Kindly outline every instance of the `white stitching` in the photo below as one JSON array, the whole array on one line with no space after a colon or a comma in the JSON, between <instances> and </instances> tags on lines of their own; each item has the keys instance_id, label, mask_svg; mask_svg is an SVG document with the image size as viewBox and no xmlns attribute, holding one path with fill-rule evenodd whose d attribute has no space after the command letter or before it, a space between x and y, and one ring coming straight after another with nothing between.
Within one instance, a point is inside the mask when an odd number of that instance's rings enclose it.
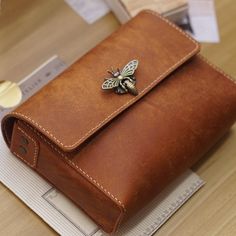
<instances>
[{"instance_id":1,"label":"white stitching","mask_svg":"<svg viewBox=\"0 0 236 236\"><path fill-rule=\"evenodd\" d=\"M124 108L134 101L139 97L147 90L151 87L156 83L158 82L174 68L178 65L182 63L187 58L191 55L192 55L195 50L199 47L198 43L194 40L191 37L181 30L175 25L156 13L149 10L146 10L146 12L151 14L163 20L172 27L178 31L185 36L195 44L195 46L194 50L189 53L172 66L166 71L153 81L145 88L139 93L139 95L131 99L109 115L102 121L86 133L77 141L74 144L70 145L66 145L62 143L62 142L46 129L36 122L29 117L25 115L18 112L12 112L12 114L15 114L25 118L26 119L30 121L35 125L45 132L57 143L66 148L73 148L75 147L83 141L95 130L96 130L109 120L112 116L116 114Z\"/></svg>"},{"instance_id":2,"label":"white stitching","mask_svg":"<svg viewBox=\"0 0 236 236\"><path fill-rule=\"evenodd\" d=\"M208 61L209 60L204 57L205 56L199 55L200 58L204 61L210 66L225 77L226 78L236 84L236 80L234 80L231 76L227 74L221 69L215 65Z\"/></svg>"},{"instance_id":3,"label":"white stitching","mask_svg":"<svg viewBox=\"0 0 236 236\"><path fill-rule=\"evenodd\" d=\"M24 159L23 157L18 154L14 151L13 152L13 153L27 164L33 168L36 166L37 157L38 151L38 147L36 141L31 137L23 130L19 127L16 128L20 131L33 142L34 146L34 153L33 160L33 164L32 164Z\"/></svg>"},{"instance_id":4,"label":"white stitching","mask_svg":"<svg viewBox=\"0 0 236 236\"><path fill-rule=\"evenodd\" d=\"M101 189L111 197L122 206L125 211L125 207L123 203L117 198L107 190L100 184L88 174L72 161L70 160L68 156L67 156L59 150L54 146L47 140L38 132L29 125L27 123L23 123L26 125L35 133L40 137L57 152L67 161L67 163L72 165L78 170L85 176L87 177Z\"/></svg>"},{"instance_id":5,"label":"white stitching","mask_svg":"<svg viewBox=\"0 0 236 236\"><path fill-rule=\"evenodd\" d=\"M197 47L199 46L197 42L188 34L184 31L182 30L178 27L177 26L177 25L173 23L157 13L157 12L150 10L145 10L143 11L151 14L161 19L174 28L186 37L196 45L197 45Z\"/></svg>"}]
</instances>

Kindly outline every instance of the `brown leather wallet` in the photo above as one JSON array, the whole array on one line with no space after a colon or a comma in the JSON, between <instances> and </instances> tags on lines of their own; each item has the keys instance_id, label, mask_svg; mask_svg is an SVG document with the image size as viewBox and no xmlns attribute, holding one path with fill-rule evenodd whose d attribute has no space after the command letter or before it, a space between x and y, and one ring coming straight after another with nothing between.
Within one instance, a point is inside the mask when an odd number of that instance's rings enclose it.
<instances>
[{"instance_id":1,"label":"brown leather wallet","mask_svg":"<svg viewBox=\"0 0 236 236\"><path fill-rule=\"evenodd\" d=\"M193 39L167 20L152 11L143 11L80 59L64 72L14 111L4 117L2 124L2 131L6 142L13 153L67 196L107 232L115 232L119 226L147 204L174 179L198 160L225 134L236 120L236 86L234 81L224 73L208 63L199 54L199 45ZM112 66L121 68L133 59L138 59L139 65L135 72L136 86L139 93L135 96L129 93L119 95L112 91L103 91L101 87L107 74L106 70Z\"/></svg>"}]
</instances>

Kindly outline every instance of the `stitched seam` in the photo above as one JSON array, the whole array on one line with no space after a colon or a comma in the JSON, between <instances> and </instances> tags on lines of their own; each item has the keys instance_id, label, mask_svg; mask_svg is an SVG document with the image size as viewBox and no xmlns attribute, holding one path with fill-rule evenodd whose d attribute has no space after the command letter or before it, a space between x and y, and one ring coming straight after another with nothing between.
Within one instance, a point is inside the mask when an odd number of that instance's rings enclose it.
<instances>
[{"instance_id":1,"label":"stitched seam","mask_svg":"<svg viewBox=\"0 0 236 236\"><path fill-rule=\"evenodd\" d=\"M204 57L205 56L199 55L200 58L204 61L210 66L226 78L236 84L236 80L234 80L231 76L227 74L221 69L215 65L208 61L209 60Z\"/></svg>"},{"instance_id":2,"label":"stitched seam","mask_svg":"<svg viewBox=\"0 0 236 236\"><path fill-rule=\"evenodd\" d=\"M144 10L144 12L146 12L155 16L163 20L164 21L169 25L175 29L190 40L191 41L198 47L198 43L188 34L182 30L178 27L177 26L177 25L168 20L164 17L158 14L157 12L150 10L146 9L148 10Z\"/></svg>"},{"instance_id":3,"label":"stitched seam","mask_svg":"<svg viewBox=\"0 0 236 236\"><path fill-rule=\"evenodd\" d=\"M53 149L65 159L67 163L71 165L76 168L77 171L78 169L81 174L82 172L82 175L88 178L97 186L101 189L113 199L126 211L124 204L116 197L105 188L93 178L76 164L71 160L70 160L68 156L67 156L59 150L44 137L38 132L29 125L26 123L25 123L29 128L41 138L49 145L50 145L52 149Z\"/></svg>"},{"instance_id":4,"label":"stitched seam","mask_svg":"<svg viewBox=\"0 0 236 236\"><path fill-rule=\"evenodd\" d=\"M34 153L33 160L33 164L24 159L22 156L14 151L13 152L13 153L27 164L31 167L34 168L36 165L38 150L37 144L35 140L31 137L19 127L17 127L17 129L32 141L34 145Z\"/></svg>"},{"instance_id":5,"label":"stitched seam","mask_svg":"<svg viewBox=\"0 0 236 236\"><path fill-rule=\"evenodd\" d=\"M134 101L144 93L151 87L156 83L158 82L174 68L178 65L180 64L194 52L198 47L198 45L196 41L191 38L191 37L181 30L175 25L156 13L152 11L148 10L145 11L163 20L169 25L175 29L186 37L195 44L195 46L194 50L189 53L172 66L166 71L153 81L139 93L139 95L131 99L126 103L113 112L109 115L102 121L95 126L86 133L77 141L74 144L70 145L66 145L64 144L50 132L35 121L33 120L29 117L25 115L18 112L12 112L12 114L16 114L23 117L31 122L42 130L50 136L54 141L62 146L62 147L67 148L73 148L83 141L95 130L102 126L108 120L114 115L116 114L124 108Z\"/></svg>"}]
</instances>

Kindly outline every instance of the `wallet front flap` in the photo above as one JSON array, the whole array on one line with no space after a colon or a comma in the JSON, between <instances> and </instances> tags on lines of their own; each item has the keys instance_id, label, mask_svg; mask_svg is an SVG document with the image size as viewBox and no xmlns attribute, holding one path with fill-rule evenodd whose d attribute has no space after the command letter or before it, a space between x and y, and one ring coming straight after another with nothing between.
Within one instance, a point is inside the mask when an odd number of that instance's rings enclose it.
<instances>
[{"instance_id":1,"label":"wallet front flap","mask_svg":"<svg viewBox=\"0 0 236 236\"><path fill-rule=\"evenodd\" d=\"M35 128L63 150L68 152L77 148L92 135L114 118L141 98L171 73L175 70L199 51L199 45L191 38L174 25L161 17L152 11L144 11L118 30L96 47L76 62L68 69L55 79L13 112L6 116L3 122L5 139L9 145L10 140L12 124L14 118L20 119L25 121ZM118 68L123 68L127 63L135 58L139 61L139 65L135 72L136 84L138 95L134 96L130 94L119 95L111 91L103 91L101 88L105 78L109 78L107 72L111 67Z\"/></svg>"}]
</instances>

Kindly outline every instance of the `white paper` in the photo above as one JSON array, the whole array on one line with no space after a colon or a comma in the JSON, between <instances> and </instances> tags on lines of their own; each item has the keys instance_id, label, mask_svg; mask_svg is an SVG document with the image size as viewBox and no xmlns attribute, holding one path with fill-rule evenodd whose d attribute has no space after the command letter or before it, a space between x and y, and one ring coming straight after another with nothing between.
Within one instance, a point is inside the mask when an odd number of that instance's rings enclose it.
<instances>
[{"instance_id":1,"label":"white paper","mask_svg":"<svg viewBox=\"0 0 236 236\"><path fill-rule=\"evenodd\" d=\"M0 181L14 193L28 206L56 231L61 235L70 236L76 235L79 236L97 236L105 234L93 221L65 196L53 187L36 173L12 154L10 152L3 139L0 133ZM116 236L126 236L151 235L166 222L172 214L186 202L205 182L198 176L189 170L167 188L153 201L135 217L120 229ZM64 69L66 69L66 65L55 56L49 60L37 69L20 83L24 96L23 101L56 76ZM0 110L0 121L5 111ZM0 212L2 206L0 202Z\"/></svg>"},{"instance_id":2,"label":"white paper","mask_svg":"<svg viewBox=\"0 0 236 236\"><path fill-rule=\"evenodd\" d=\"M192 171L188 170L173 183L169 186L155 199L146 207L133 218L123 226L121 228L114 236L128 236L147 235L151 235L157 230L186 202L199 188L203 186L204 182L194 173ZM44 198L57 209L61 212L63 212L64 216L74 225L85 235L92 235L97 236L106 234L101 230L70 201L62 194L58 191L52 187L44 196Z\"/></svg>"},{"instance_id":3,"label":"white paper","mask_svg":"<svg viewBox=\"0 0 236 236\"><path fill-rule=\"evenodd\" d=\"M102 17L107 14L110 10L106 3L102 0L65 0L66 3L79 15L88 23L91 24L95 22Z\"/></svg>"},{"instance_id":4,"label":"white paper","mask_svg":"<svg viewBox=\"0 0 236 236\"><path fill-rule=\"evenodd\" d=\"M194 34L192 35L197 41L202 42L207 42L216 43L220 41L219 33L218 31L218 27L215 10L214 1L212 0L189 0L189 16L191 24Z\"/></svg>"}]
</instances>

